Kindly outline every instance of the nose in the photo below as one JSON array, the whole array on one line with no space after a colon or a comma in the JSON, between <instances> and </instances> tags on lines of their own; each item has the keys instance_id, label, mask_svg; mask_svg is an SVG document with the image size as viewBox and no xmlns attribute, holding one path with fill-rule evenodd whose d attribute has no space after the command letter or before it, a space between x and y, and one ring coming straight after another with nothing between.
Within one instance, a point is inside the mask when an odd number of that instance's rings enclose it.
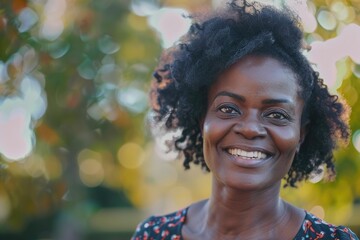
<instances>
[{"instance_id":1,"label":"nose","mask_svg":"<svg viewBox=\"0 0 360 240\"><path fill-rule=\"evenodd\" d=\"M256 116L252 116L248 115L250 116L245 116L242 118L235 124L234 129L235 133L236 133L241 135L247 139L253 139L261 137L264 137L266 134L266 130L262 124L257 118Z\"/></svg>"}]
</instances>

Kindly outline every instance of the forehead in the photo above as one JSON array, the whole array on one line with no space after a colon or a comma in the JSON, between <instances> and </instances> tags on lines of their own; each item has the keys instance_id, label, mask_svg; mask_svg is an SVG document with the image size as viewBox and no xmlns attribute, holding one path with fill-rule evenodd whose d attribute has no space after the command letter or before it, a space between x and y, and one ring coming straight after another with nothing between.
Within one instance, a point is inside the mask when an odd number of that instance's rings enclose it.
<instances>
[{"instance_id":1,"label":"forehead","mask_svg":"<svg viewBox=\"0 0 360 240\"><path fill-rule=\"evenodd\" d=\"M279 95L276 97L281 97L281 95L291 96L295 98L299 97L299 93L300 89L296 75L289 67L277 60L271 57L250 55L240 60L222 73L213 84L210 88L209 97L219 91L239 91L243 93L255 95Z\"/></svg>"}]
</instances>

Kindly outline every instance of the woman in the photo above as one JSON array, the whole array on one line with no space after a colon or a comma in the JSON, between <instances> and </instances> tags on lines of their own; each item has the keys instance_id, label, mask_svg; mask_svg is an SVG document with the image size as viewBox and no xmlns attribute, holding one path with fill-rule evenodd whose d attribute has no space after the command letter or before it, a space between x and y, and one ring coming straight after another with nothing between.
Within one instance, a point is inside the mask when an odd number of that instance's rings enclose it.
<instances>
[{"instance_id":1,"label":"woman","mask_svg":"<svg viewBox=\"0 0 360 240\"><path fill-rule=\"evenodd\" d=\"M182 135L174 141L174 148L184 154L184 165L187 170L192 162L212 172L212 192L209 199L195 203L180 211L163 216L152 216L139 225L132 239L358 239L349 228L329 224L307 212L286 202L279 197L282 178L286 179L286 185L295 187L297 182L307 179L311 173L326 165L329 175L334 175L333 151L337 140L346 140L350 134L344 118L345 106L339 102L337 97L329 94L328 90L302 54L302 34L295 17L288 12L281 12L270 7L263 7L242 1L232 1L227 10L217 12L194 24L179 45L170 50L155 74L156 80L151 94L156 123L164 123L168 130L182 129Z\"/></svg>"}]
</instances>

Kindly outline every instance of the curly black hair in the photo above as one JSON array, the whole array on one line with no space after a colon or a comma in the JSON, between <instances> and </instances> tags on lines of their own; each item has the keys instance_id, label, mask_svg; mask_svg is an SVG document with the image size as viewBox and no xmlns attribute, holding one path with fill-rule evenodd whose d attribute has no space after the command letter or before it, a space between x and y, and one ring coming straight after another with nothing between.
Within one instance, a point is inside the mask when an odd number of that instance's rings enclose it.
<instances>
[{"instance_id":1,"label":"curly black hair","mask_svg":"<svg viewBox=\"0 0 360 240\"><path fill-rule=\"evenodd\" d=\"M172 141L174 149L184 154L184 168L189 170L191 161L209 172L203 156L203 141L199 121L206 115L207 93L209 88L222 72L241 59L249 55L260 55L274 58L293 70L297 77L301 90L300 94L305 104L302 116L302 124L307 123L307 134L299 150L285 179L285 186L296 187L297 182L308 179L311 173L319 170L322 166L326 167L328 175L334 177L335 173L333 153L339 139L346 142L350 134L346 118L347 106L339 101L338 96L330 94L325 84L303 54L304 47L303 34L299 20L296 15L288 9L282 11L269 6L263 6L257 3L249 3L245 0L232 0L225 10L215 11L202 19L193 17L193 22L187 34L174 46L164 53L158 67L154 73L154 79L150 95L155 122L164 124L167 130L181 129L181 135Z\"/></svg>"}]
</instances>

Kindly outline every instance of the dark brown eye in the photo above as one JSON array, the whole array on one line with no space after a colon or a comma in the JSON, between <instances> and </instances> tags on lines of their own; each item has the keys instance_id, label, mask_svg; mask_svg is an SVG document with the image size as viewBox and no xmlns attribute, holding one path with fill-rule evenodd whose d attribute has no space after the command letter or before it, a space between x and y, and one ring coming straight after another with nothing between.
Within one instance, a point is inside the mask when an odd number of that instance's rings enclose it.
<instances>
[{"instance_id":1,"label":"dark brown eye","mask_svg":"<svg viewBox=\"0 0 360 240\"><path fill-rule=\"evenodd\" d=\"M219 111L224 112L222 113L235 114L239 112L234 108L229 106L221 106L219 109Z\"/></svg>"},{"instance_id":2,"label":"dark brown eye","mask_svg":"<svg viewBox=\"0 0 360 240\"><path fill-rule=\"evenodd\" d=\"M276 112L275 113L271 113L267 115L267 117L280 120L288 119L286 115L282 113Z\"/></svg>"}]
</instances>

